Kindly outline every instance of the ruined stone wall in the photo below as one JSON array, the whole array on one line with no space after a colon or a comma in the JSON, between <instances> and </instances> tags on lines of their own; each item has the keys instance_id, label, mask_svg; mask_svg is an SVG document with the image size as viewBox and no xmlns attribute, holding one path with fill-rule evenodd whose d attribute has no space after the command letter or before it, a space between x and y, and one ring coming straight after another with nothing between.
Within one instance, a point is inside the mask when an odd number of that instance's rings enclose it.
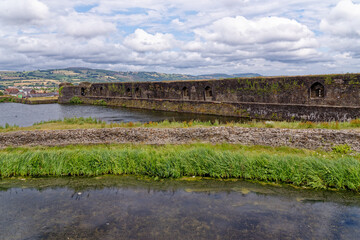
<instances>
[{"instance_id":1,"label":"ruined stone wall","mask_svg":"<svg viewBox=\"0 0 360 240\"><path fill-rule=\"evenodd\" d=\"M218 80L183 81L153 82L102 83L82 83L78 86L73 86L66 84L61 85L62 89L60 99L60 103L68 103L72 97L77 96L87 103L91 104L99 100L103 100L110 105L172 111L187 112L268 119L297 119L317 121L328 120L337 120L342 121L355 118L360 116L360 74L347 74L343 75L330 75L312 76L253 78L242 78Z\"/></svg>"}]
</instances>

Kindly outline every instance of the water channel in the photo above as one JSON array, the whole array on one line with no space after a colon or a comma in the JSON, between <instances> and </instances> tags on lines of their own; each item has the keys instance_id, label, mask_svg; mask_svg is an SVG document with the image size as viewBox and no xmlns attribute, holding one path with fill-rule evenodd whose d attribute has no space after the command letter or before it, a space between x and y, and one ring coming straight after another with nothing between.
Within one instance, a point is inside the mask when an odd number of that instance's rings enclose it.
<instances>
[{"instance_id":1,"label":"water channel","mask_svg":"<svg viewBox=\"0 0 360 240\"><path fill-rule=\"evenodd\" d=\"M296 189L286 186L281 187L240 181L203 180L199 181L170 180L156 181L127 176L104 176L89 178L73 177L57 178L9 179L0 180L0 240L25 239L358 239L360 232L360 195L353 193L344 193Z\"/></svg>"},{"instance_id":2,"label":"water channel","mask_svg":"<svg viewBox=\"0 0 360 240\"><path fill-rule=\"evenodd\" d=\"M0 103L0 126L3 126L7 123L11 125L26 126L30 126L38 122L43 121L56 120L74 117L91 117L108 122L137 122L162 121L166 119L170 121L188 121L192 120L211 121L219 120L220 121L240 121L239 118L224 117L198 114L191 114L171 112L147 110L116 107L109 107L89 105L73 105L51 104L29 105L17 103Z\"/></svg>"},{"instance_id":3,"label":"water channel","mask_svg":"<svg viewBox=\"0 0 360 240\"><path fill-rule=\"evenodd\" d=\"M202 180L189 181L169 180L157 181L127 176L102 176L91 178L74 177L54 178L24 178L0 179L0 240L65 239L357 239L360 235L360 195L355 193L320 191L297 189L287 186L275 186L239 181ZM13 103L0 103L0 127L7 123L22 126L29 126L37 122L74 117L91 117L108 122L142 122L168 120L182 121L196 119L207 121L230 121L239 119L223 118L213 116L176 113L96 106L51 104L37 105L28 105Z\"/></svg>"}]
</instances>

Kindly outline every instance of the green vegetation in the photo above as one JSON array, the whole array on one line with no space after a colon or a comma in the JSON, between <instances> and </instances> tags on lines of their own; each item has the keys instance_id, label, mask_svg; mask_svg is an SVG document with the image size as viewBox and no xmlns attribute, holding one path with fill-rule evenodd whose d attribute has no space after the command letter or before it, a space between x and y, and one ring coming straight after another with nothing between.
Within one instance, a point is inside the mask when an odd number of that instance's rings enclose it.
<instances>
[{"instance_id":1,"label":"green vegetation","mask_svg":"<svg viewBox=\"0 0 360 240\"><path fill-rule=\"evenodd\" d=\"M8 97L10 98L6 97L1 97L0 99L0 103L4 102L8 102L12 101L12 98Z\"/></svg>"},{"instance_id":2,"label":"green vegetation","mask_svg":"<svg viewBox=\"0 0 360 240\"><path fill-rule=\"evenodd\" d=\"M92 176L106 174L131 174L149 176L156 178L179 178L185 176L191 177L195 176L228 179L226 178L236 178L268 182L285 183L318 189L336 189L360 191L360 156L342 155L332 152L328 153L319 151L302 150L285 147L276 148L257 146L245 146L226 144L217 145L203 144L193 144L191 145L168 145L164 146L122 145L77 146L42 148L10 148L0 151L0 174L2 178L16 176Z\"/></svg>"},{"instance_id":3,"label":"green vegetation","mask_svg":"<svg viewBox=\"0 0 360 240\"><path fill-rule=\"evenodd\" d=\"M303 86L299 84L297 80L293 80L285 78L280 82L272 82L265 78L258 78L253 80L247 79L238 79L238 83L244 87L240 87L236 89L239 91L252 91L253 93L261 95L262 94L275 94L279 92L280 91L293 91L302 87L304 87Z\"/></svg>"},{"instance_id":4,"label":"green vegetation","mask_svg":"<svg viewBox=\"0 0 360 240\"><path fill-rule=\"evenodd\" d=\"M19 101L17 97L11 96L1 96L0 99L0 103L5 102L17 102Z\"/></svg>"},{"instance_id":5,"label":"green vegetation","mask_svg":"<svg viewBox=\"0 0 360 240\"><path fill-rule=\"evenodd\" d=\"M62 97L62 91L64 87L65 86L63 86L59 88L59 96Z\"/></svg>"},{"instance_id":6,"label":"green vegetation","mask_svg":"<svg viewBox=\"0 0 360 240\"><path fill-rule=\"evenodd\" d=\"M331 75L327 75L326 77L325 75L325 82L324 80L325 84L329 85L333 83L333 80Z\"/></svg>"},{"instance_id":7,"label":"green vegetation","mask_svg":"<svg viewBox=\"0 0 360 240\"><path fill-rule=\"evenodd\" d=\"M42 97L26 98L20 98L13 96L0 96L0 103L6 102L10 102L25 103L32 104L49 103L53 103L57 102L58 98L57 96L53 97Z\"/></svg>"},{"instance_id":8,"label":"green vegetation","mask_svg":"<svg viewBox=\"0 0 360 240\"><path fill-rule=\"evenodd\" d=\"M78 125L89 124L101 124L105 123L105 122L98 120L94 118L88 117L89 118L78 117L80 118L75 117L73 118L64 118L64 120L59 120L43 121L33 124L33 126L36 126L46 124L57 123L61 122L67 124L74 124Z\"/></svg>"},{"instance_id":9,"label":"green vegetation","mask_svg":"<svg viewBox=\"0 0 360 240\"><path fill-rule=\"evenodd\" d=\"M83 102L79 97L75 96L71 98L69 102L72 104L82 104Z\"/></svg>"},{"instance_id":10,"label":"green vegetation","mask_svg":"<svg viewBox=\"0 0 360 240\"><path fill-rule=\"evenodd\" d=\"M32 130L49 130L64 129L87 128L108 128L123 127L127 128L132 127L141 127L164 128L179 128L202 127L207 127L222 126L227 127L272 128L301 129L307 129L311 128L316 129L331 129L336 130L347 129L360 130L360 119L355 119L348 122L317 122L317 123L306 121L308 122L264 121L234 122L221 123L218 121L196 121L198 120L190 121L185 121L181 122L165 120L161 122L149 122L145 123L135 122L106 123L90 117L88 118L75 118L66 118L63 120L54 120L37 123L29 127L21 127L6 129L0 127L0 132L6 132L8 131L23 130L27 131ZM76 97L75 96L74 103L78 103L81 100Z\"/></svg>"},{"instance_id":11,"label":"green vegetation","mask_svg":"<svg viewBox=\"0 0 360 240\"><path fill-rule=\"evenodd\" d=\"M25 85L31 87L39 86L48 87L57 87L59 83L64 82L76 83L83 82L121 82L144 81L155 81L178 80L216 79L242 77L255 77L261 75L250 73L229 75L225 74L213 74L196 76L183 74L169 74L153 72L119 72L99 69L79 68L67 68L65 69L53 69L47 70L25 71L20 72L10 71L0 71L0 85L4 87L16 84L21 85Z\"/></svg>"},{"instance_id":12,"label":"green vegetation","mask_svg":"<svg viewBox=\"0 0 360 240\"><path fill-rule=\"evenodd\" d=\"M90 117L86 118L80 117L79 118L76 117L72 118L65 118L62 120L57 120L43 121L36 123L33 124L33 126L25 127L20 127L15 125L7 128L6 125L11 126L8 124L6 124L5 127L1 126L0 127L0 132L21 131L46 130L50 130L73 129L79 129L98 128L113 127L113 124L110 124L106 125L106 123L100 120L95 119Z\"/></svg>"},{"instance_id":13,"label":"green vegetation","mask_svg":"<svg viewBox=\"0 0 360 240\"><path fill-rule=\"evenodd\" d=\"M2 129L3 130L10 131L14 131L20 128L19 127L19 126L15 124L13 125L11 125L7 123L6 122L5 126L0 126L0 133Z\"/></svg>"},{"instance_id":14,"label":"green vegetation","mask_svg":"<svg viewBox=\"0 0 360 240\"><path fill-rule=\"evenodd\" d=\"M333 147L332 149L334 153L344 154L348 154L353 152L351 148L352 147L347 144L341 144L343 145L338 145Z\"/></svg>"},{"instance_id":15,"label":"green vegetation","mask_svg":"<svg viewBox=\"0 0 360 240\"><path fill-rule=\"evenodd\" d=\"M107 102L105 100L101 99L99 100L95 100L93 103L93 105L106 106L107 104Z\"/></svg>"}]
</instances>

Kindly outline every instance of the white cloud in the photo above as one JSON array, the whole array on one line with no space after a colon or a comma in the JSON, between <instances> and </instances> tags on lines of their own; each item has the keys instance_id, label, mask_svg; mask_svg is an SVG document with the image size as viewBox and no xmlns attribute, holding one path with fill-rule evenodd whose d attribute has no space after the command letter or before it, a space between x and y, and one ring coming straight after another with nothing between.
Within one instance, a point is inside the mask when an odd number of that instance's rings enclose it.
<instances>
[{"instance_id":1,"label":"white cloud","mask_svg":"<svg viewBox=\"0 0 360 240\"><path fill-rule=\"evenodd\" d=\"M258 43L279 42L296 42L303 39L313 39L313 34L306 26L302 25L296 21L284 18L274 17L268 17L255 20L249 20L241 16L238 16L234 18L227 17L219 20L207 27L200 29L195 29L194 31L197 35L206 40L231 45L254 44Z\"/></svg>"},{"instance_id":2,"label":"white cloud","mask_svg":"<svg viewBox=\"0 0 360 240\"><path fill-rule=\"evenodd\" d=\"M349 56L349 58L360 59L360 3L355 3L350 0L342 0L334 7L330 10L328 15L321 20L320 25L320 30L324 33L321 39L322 45L327 47L332 53L332 57L334 64L341 65L345 68L349 67L345 65L345 61L339 61L339 56ZM352 62L354 65L354 61L346 60Z\"/></svg>"},{"instance_id":3,"label":"white cloud","mask_svg":"<svg viewBox=\"0 0 360 240\"><path fill-rule=\"evenodd\" d=\"M306 0L250 0L225 0L221 1L207 0L139 0L125 1L103 0L0 0L0 60L2 69L34 69L54 67L82 66L120 70L143 70L186 73L237 72L258 72L266 75L281 74L301 74L324 73L347 71L356 71L360 64L360 15L359 10L360 0L328 0L324 1Z\"/></svg>"},{"instance_id":4,"label":"white cloud","mask_svg":"<svg viewBox=\"0 0 360 240\"><path fill-rule=\"evenodd\" d=\"M31 23L38 20L43 20L49 16L49 10L47 6L43 3L37 0L2 0L0 3L0 19L4 20L11 23L22 24L27 23Z\"/></svg>"},{"instance_id":5,"label":"white cloud","mask_svg":"<svg viewBox=\"0 0 360 240\"><path fill-rule=\"evenodd\" d=\"M199 39L184 46L184 49L191 51L201 51L204 56L216 55L219 57L224 57L224 60L229 61L250 58L263 58L275 61L309 61L314 58L320 60L320 53L317 52L318 43L313 33L306 26L301 24L294 20L276 17L266 17L253 20L249 20L241 16L238 16L233 18L227 17L219 20L210 25L203 28L198 28L194 30Z\"/></svg>"},{"instance_id":6,"label":"white cloud","mask_svg":"<svg viewBox=\"0 0 360 240\"><path fill-rule=\"evenodd\" d=\"M360 4L355 4L350 0L342 0L331 10L329 15L320 22L320 27L324 32L329 33L336 36L356 38L360 37Z\"/></svg>"},{"instance_id":7,"label":"white cloud","mask_svg":"<svg viewBox=\"0 0 360 240\"><path fill-rule=\"evenodd\" d=\"M116 26L114 23L105 21L97 16L92 16L80 14L72 14L72 15L62 18L61 27L66 34L74 37L93 38L93 37L107 35L111 33L116 31Z\"/></svg>"},{"instance_id":8,"label":"white cloud","mask_svg":"<svg viewBox=\"0 0 360 240\"><path fill-rule=\"evenodd\" d=\"M124 39L124 45L136 51L140 52L155 51L155 52L162 51L170 49L175 45L176 41L172 34L161 34L163 33L150 34L145 31L141 29L136 29L136 31L132 34L131 34Z\"/></svg>"}]
</instances>

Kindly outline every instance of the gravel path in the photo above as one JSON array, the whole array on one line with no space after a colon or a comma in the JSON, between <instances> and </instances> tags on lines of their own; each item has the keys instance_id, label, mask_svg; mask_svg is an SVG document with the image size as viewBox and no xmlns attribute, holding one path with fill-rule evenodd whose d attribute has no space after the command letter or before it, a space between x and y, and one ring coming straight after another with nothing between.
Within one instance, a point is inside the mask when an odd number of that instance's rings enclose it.
<instances>
[{"instance_id":1,"label":"gravel path","mask_svg":"<svg viewBox=\"0 0 360 240\"><path fill-rule=\"evenodd\" d=\"M11 146L39 146L37 145L50 146L77 144L121 143L150 144L179 144L200 142L211 143L229 143L249 145L286 146L301 148L312 149L322 148L328 150L333 146L341 144L349 144L353 150L360 152L360 132L349 130L304 129L286 129L264 128L217 127L211 127L209 128L123 128L101 129L87 129L55 130L23 131L4 133L0 133L0 148Z\"/></svg>"}]
</instances>

